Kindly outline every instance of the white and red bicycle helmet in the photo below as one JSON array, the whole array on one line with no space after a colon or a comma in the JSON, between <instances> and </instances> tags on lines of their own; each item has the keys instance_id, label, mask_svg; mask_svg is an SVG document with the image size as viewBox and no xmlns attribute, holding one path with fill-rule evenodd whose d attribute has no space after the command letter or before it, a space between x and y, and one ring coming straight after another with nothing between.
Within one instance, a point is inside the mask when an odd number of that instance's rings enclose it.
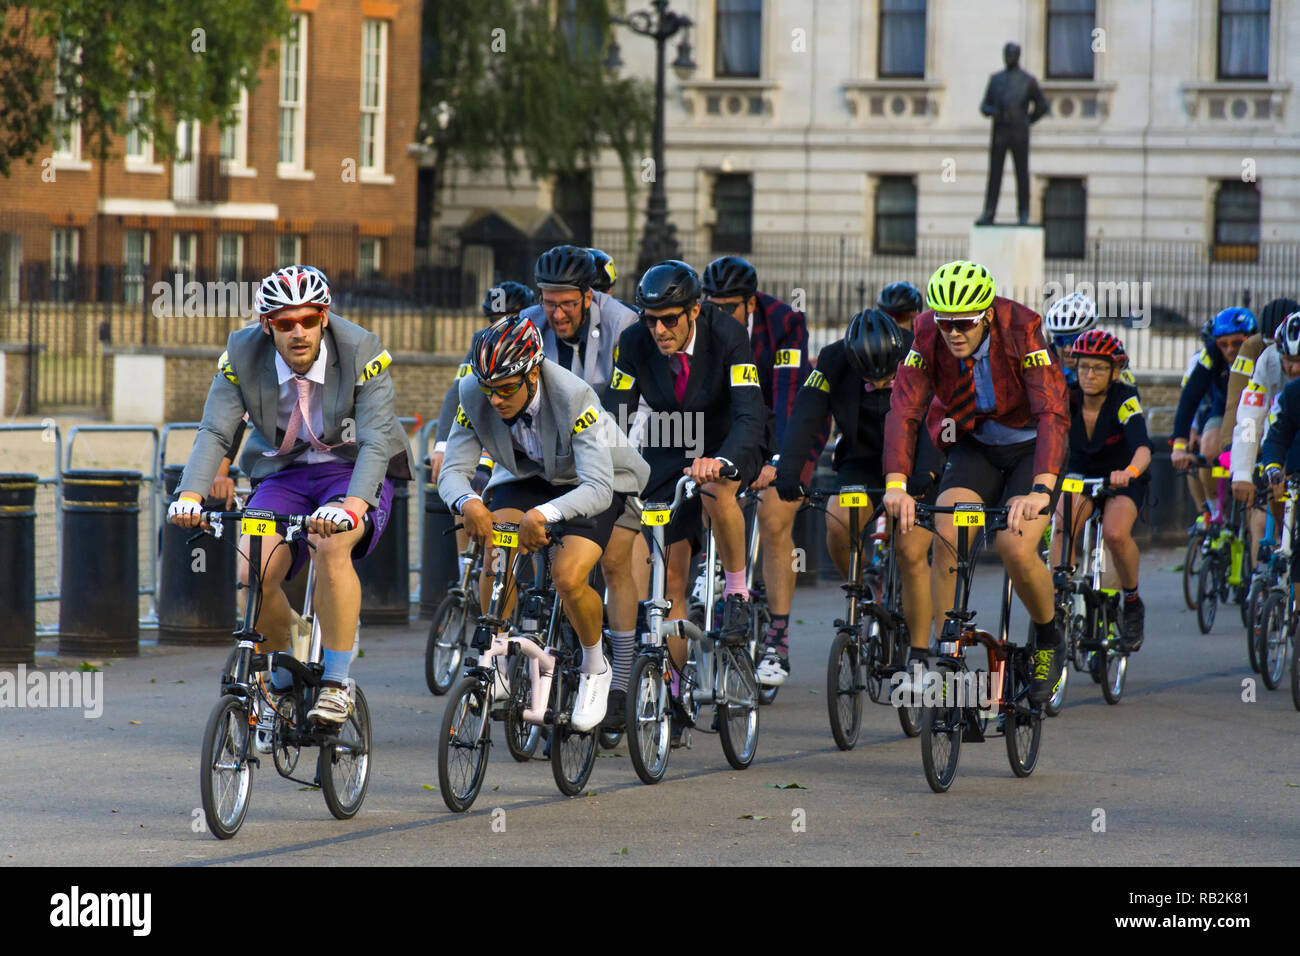
<instances>
[{"instance_id":1,"label":"white and red bicycle helmet","mask_svg":"<svg viewBox=\"0 0 1300 956\"><path fill-rule=\"evenodd\" d=\"M330 306L331 302L330 290L324 273L312 266L290 265L279 269L263 279L255 299L254 309L259 316L265 316L284 308L306 305Z\"/></svg>"},{"instance_id":2,"label":"white and red bicycle helmet","mask_svg":"<svg viewBox=\"0 0 1300 956\"><path fill-rule=\"evenodd\" d=\"M526 374L543 360L543 345L540 333L531 321L519 315L511 315L500 319L475 334L471 348L471 363L473 371L480 381L493 381L519 374Z\"/></svg>"}]
</instances>

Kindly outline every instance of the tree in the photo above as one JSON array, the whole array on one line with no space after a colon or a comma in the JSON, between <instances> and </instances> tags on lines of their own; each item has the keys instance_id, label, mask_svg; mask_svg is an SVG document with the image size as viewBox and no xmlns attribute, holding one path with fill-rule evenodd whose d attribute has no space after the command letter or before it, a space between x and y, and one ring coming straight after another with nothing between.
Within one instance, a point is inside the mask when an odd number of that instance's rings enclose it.
<instances>
[{"instance_id":1,"label":"tree","mask_svg":"<svg viewBox=\"0 0 1300 956\"><path fill-rule=\"evenodd\" d=\"M238 103L241 86L254 87L259 66L278 49L273 40L289 28L288 0L31 0L25 3L0 0L0 174L8 175L13 160L32 161L51 140L56 118L56 80L65 93L58 98L59 120L80 122L83 136L96 158L110 158L113 141L128 132L126 104L131 93L140 94L134 125L151 138L158 156L175 155L175 124L178 117L205 122L225 118Z\"/></svg>"},{"instance_id":2,"label":"tree","mask_svg":"<svg viewBox=\"0 0 1300 956\"><path fill-rule=\"evenodd\" d=\"M647 148L653 117L652 88L644 81L608 76L602 66L610 29L611 4L606 0L425 0L423 23L424 48L421 95L421 137L433 154L433 217L436 213L446 167L455 162L479 172L495 157L503 161L508 182L524 168L535 179L591 168L603 148L613 149L622 168L630 229L634 214L637 163Z\"/></svg>"}]
</instances>

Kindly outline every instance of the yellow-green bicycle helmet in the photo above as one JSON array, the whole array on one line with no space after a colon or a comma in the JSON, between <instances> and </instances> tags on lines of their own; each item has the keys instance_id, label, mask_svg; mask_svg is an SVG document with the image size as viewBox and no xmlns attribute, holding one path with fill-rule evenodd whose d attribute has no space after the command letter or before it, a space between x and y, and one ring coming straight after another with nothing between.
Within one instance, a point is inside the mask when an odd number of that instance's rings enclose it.
<instances>
[{"instance_id":1,"label":"yellow-green bicycle helmet","mask_svg":"<svg viewBox=\"0 0 1300 956\"><path fill-rule=\"evenodd\" d=\"M992 304L995 293L994 279L984 266L965 260L956 260L940 267L930 278L926 294L928 305L934 311L944 313L960 313L982 311Z\"/></svg>"}]
</instances>

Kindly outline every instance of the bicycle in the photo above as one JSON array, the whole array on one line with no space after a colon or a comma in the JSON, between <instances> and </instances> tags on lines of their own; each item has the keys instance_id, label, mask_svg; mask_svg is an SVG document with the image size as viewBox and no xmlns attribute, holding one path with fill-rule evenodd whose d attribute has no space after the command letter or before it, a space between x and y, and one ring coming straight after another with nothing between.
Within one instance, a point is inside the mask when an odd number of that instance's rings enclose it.
<instances>
[{"instance_id":1,"label":"bicycle","mask_svg":"<svg viewBox=\"0 0 1300 956\"><path fill-rule=\"evenodd\" d=\"M1208 634L1213 626L1219 604L1233 600L1241 606L1243 625L1247 624L1249 610L1247 598L1251 573L1251 555L1246 544L1249 536L1248 509L1233 498L1227 521L1213 517L1208 505L1193 531L1184 565L1184 588L1189 607L1197 612L1198 626L1202 634ZM1212 466L1202 455L1196 454L1196 467L1209 467L1213 478L1218 479L1218 493L1221 515L1225 504L1224 486L1230 471L1216 464ZM1189 582L1194 574L1196 582L1195 599L1190 597Z\"/></svg>"},{"instance_id":2,"label":"bicycle","mask_svg":"<svg viewBox=\"0 0 1300 956\"><path fill-rule=\"evenodd\" d=\"M941 678L933 688L927 680L926 696L936 698L932 704L922 701L920 735L923 767L928 784L936 792L946 792L954 781L962 742L983 742L990 716L999 714L997 730L1005 735L1008 758L1014 775L1027 778L1036 767L1042 735L1042 709L1027 700L1032 668L1030 647L1011 644L1008 638L1011 595L1010 577L1004 572L1001 600L1001 621L999 638L974 627L976 614L968 606L979 541L972 549L969 536L972 528L984 528L986 535L1007 528L1007 509L965 503L946 507L916 503L916 523L936 533L935 515L952 514L957 533L956 562L957 577L954 607L946 612L935 663ZM982 644L988 656L989 671L970 671L963 654L966 647Z\"/></svg>"},{"instance_id":3,"label":"bicycle","mask_svg":"<svg viewBox=\"0 0 1300 956\"><path fill-rule=\"evenodd\" d=\"M491 744L491 724L494 713L506 723L507 745L516 760L527 761L537 746L543 725L551 730L551 764L556 785L566 796L577 796L588 781L594 762L597 742L595 729L579 733L570 724L580 676L581 649L563 611L563 603L549 584L549 556L543 550L544 573L519 597L519 631L512 630L509 619L502 615L508 585L513 587L514 575L532 555L517 553L512 562L498 562L488 608L478 618L471 647L481 655L453 690L441 724L438 754L440 793L452 812L468 811L482 788ZM511 549L518 548L518 523L493 523L493 546ZM590 519L574 519L545 526L553 539L562 537L565 529L592 526ZM507 665L503 672L497 660L505 656Z\"/></svg>"},{"instance_id":4,"label":"bicycle","mask_svg":"<svg viewBox=\"0 0 1300 956\"><path fill-rule=\"evenodd\" d=\"M426 684L435 696L445 695L450 688L468 651L473 629L469 624L480 616L478 583L482 570L482 550L478 543L471 540L462 554L461 580L451 586L437 608L430 623L425 653L425 670Z\"/></svg>"},{"instance_id":5,"label":"bicycle","mask_svg":"<svg viewBox=\"0 0 1300 956\"><path fill-rule=\"evenodd\" d=\"M189 537L191 542L206 534L222 539L226 520L239 520L241 533L249 536L249 591L232 666L221 677L222 696L210 713L205 729L200 768L201 799L208 828L220 839L230 839L240 830L250 803L253 770L261 761L251 750L262 707L273 711L272 762L282 777L320 790L333 817L348 820L358 812L368 789L372 748L370 714L366 697L354 680L347 680L354 707L343 725L309 723L307 715L320 692L324 670L321 629L312 612L315 579L314 568L309 564L304 615L313 621L307 661L299 661L289 652L257 653L256 645L265 639L254 629L262 601L262 539L283 526L285 543L300 539L314 549L306 535L309 516L248 509L228 512L204 512L201 519L212 528ZM286 668L292 676L291 690L274 701L258 672ZM303 746L319 748L315 780L293 777Z\"/></svg>"},{"instance_id":6,"label":"bicycle","mask_svg":"<svg viewBox=\"0 0 1300 956\"><path fill-rule=\"evenodd\" d=\"M1274 516L1267 489L1257 489L1253 507L1263 509L1266 516L1264 537L1257 544L1257 553L1252 572L1246 600L1246 623L1248 658L1253 671L1259 674L1260 666L1258 655L1258 625L1262 619L1263 604L1272 590L1279 587L1289 574L1291 547L1289 533L1278 534L1279 525ZM1290 492L1283 499L1289 505Z\"/></svg>"},{"instance_id":7,"label":"bicycle","mask_svg":"<svg viewBox=\"0 0 1300 956\"><path fill-rule=\"evenodd\" d=\"M670 607L665 598L667 560L663 530L684 502L700 491L687 475L678 480L671 503L645 502L641 525L651 529L651 571L650 596L644 603L647 632L641 636L641 646L630 675L626 718L628 750L635 771L643 783L654 784L663 778L672 746L670 721L675 717L683 726L683 744L689 746L690 729L702 729L697 718L704 703L715 707L715 727L728 763L737 770L747 769L756 755L759 732L759 690L751 656L746 647L727 645L715 631L706 632L688 620L671 622L676 635L688 640L687 660L680 669L673 664L666 648L670 630L664 618ZM713 582L706 577L706 608L713 604ZM676 672L680 689L674 694L670 687L670 670ZM722 477L734 477L736 469L730 465L722 470Z\"/></svg>"},{"instance_id":8,"label":"bicycle","mask_svg":"<svg viewBox=\"0 0 1300 956\"><path fill-rule=\"evenodd\" d=\"M1295 585L1288 574L1273 585L1263 603L1253 645L1261 677L1267 689L1276 690L1282 682L1288 657L1294 657L1293 646L1296 629L1300 624L1300 610L1297 606ZM1287 480L1287 492L1285 496L1283 524L1278 551L1284 555L1288 567L1296 545L1295 508L1296 495L1300 493L1300 478L1293 477ZM1300 710L1300 695L1293 660L1292 691L1293 701Z\"/></svg>"},{"instance_id":9,"label":"bicycle","mask_svg":"<svg viewBox=\"0 0 1300 956\"><path fill-rule=\"evenodd\" d=\"M1106 548L1101 528L1104 501L1115 495L1103 478L1090 479L1064 478L1061 483L1064 510L1060 524L1063 541L1061 562L1053 570L1058 629L1064 635L1066 659L1078 671L1087 671L1100 686L1107 704L1116 705L1122 697L1129 655L1118 634L1121 611L1120 591L1102 586L1106 557ZM1048 716L1056 716L1062 710L1070 668L1064 667L1062 680L1043 709ZM1078 536L1074 528L1074 497L1082 493L1093 507ZM1081 563L1076 567L1073 563L1075 537L1081 537ZM1054 518L1052 525L1054 536L1057 522Z\"/></svg>"}]
</instances>

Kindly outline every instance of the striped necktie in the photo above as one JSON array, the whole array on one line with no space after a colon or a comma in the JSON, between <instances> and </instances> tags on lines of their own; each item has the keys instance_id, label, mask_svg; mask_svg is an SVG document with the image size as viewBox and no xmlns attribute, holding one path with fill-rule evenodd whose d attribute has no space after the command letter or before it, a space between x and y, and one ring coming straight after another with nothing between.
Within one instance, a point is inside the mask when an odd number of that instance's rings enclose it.
<instances>
[{"instance_id":1,"label":"striped necktie","mask_svg":"<svg viewBox=\"0 0 1300 956\"><path fill-rule=\"evenodd\" d=\"M963 431L968 430L975 417L976 409L976 389L973 371L976 360L972 357L962 360L963 374L959 379L948 406L949 415Z\"/></svg>"}]
</instances>

